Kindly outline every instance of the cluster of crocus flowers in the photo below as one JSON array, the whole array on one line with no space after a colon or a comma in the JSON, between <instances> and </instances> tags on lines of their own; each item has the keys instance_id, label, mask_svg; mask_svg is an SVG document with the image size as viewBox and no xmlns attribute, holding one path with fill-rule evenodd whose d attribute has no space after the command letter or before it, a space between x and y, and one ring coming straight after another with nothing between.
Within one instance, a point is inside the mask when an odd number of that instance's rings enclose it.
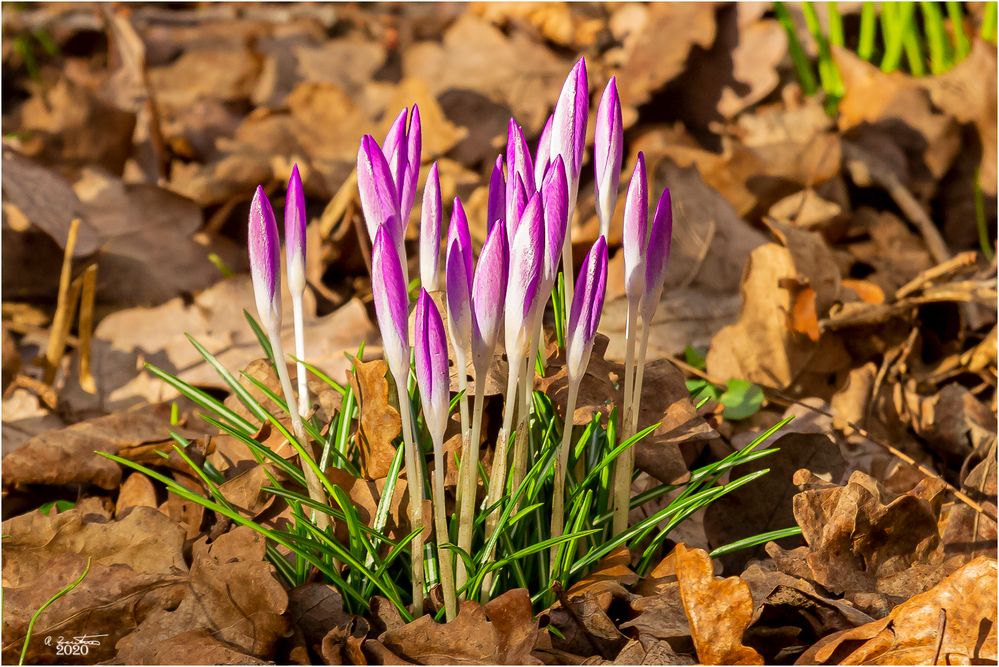
<instances>
[{"instance_id":1,"label":"cluster of crocus flowers","mask_svg":"<svg viewBox=\"0 0 999 667\"><path fill-rule=\"evenodd\" d=\"M402 426L410 527L416 534L411 549L414 612L422 613L424 590L423 506L426 461L420 448L409 391L412 355L424 424L433 446L432 496L434 533L446 618L453 619L467 576L463 560L454 556L445 508L443 444L450 406L449 341L458 380L462 440L456 497L457 547L464 553L472 553L486 380L502 339L508 365L504 410L484 504L487 542L497 528L499 499L518 489L531 457L528 432L535 361L543 334L544 312L562 272L565 283L565 354L568 387L563 435L555 460L551 536L563 534L565 488L576 400L589 360L602 310L608 271L607 235L618 196L623 145L621 110L615 79L610 79L598 105L593 152L595 195L602 234L590 248L577 276L573 268L571 231L584 155L589 95L585 63L581 58L570 72L533 153L519 123L509 120L506 150L497 157L490 173L486 211L486 238L476 259L465 209L459 197L453 198L446 234L438 165L431 165L424 186L420 212L419 261L420 290L415 309L412 342L409 333L409 270L404 239L415 200L421 162L421 125L417 106L401 111L381 145L369 134L361 139L356 170L361 206L371 243L372 292L386 362L395 383ZM624 240L629 306L625 412L628 424L636 417L649 324L661 294L671 223L668 192L663 194L649 230L647 181L641 154L626 201ZM280 345L279 256L276 223L263 192L258 189L250 214L250 254L258 311L271 339L296 438L307 444L301 422L310 402L300 363L298 410ZM305 203L297 167L289 183L285 212L289 288L295 301L297 358L305 358L304 340L299 336L304 275ZM626 494L634 464L619 465L616 474ZM310 495L322 503L322 487L306 467ZM469 411L467 368L469 358L475 374L473 400ZM636 369L634 340L639 319L643 325ZM483 596L488 596L490 578L483 580Z\"/></svg>"}]
</instances>

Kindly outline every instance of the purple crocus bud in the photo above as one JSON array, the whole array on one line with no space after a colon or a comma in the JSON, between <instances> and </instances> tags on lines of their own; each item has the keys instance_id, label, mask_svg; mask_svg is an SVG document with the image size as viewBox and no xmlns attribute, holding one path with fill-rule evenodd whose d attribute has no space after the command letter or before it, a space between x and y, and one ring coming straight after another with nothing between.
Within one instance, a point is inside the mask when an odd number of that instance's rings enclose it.
<instances>
[{"instance_id":1,"label":"purple crocus bud","mask_svg":"<svg viewBox=\"0 0 999 667\"><path fill-rule=\"evenodd\" d=\"M601 227L601 233L607 236L617 197L623 150L623 131L621 109L616 83L616 78L612 76L602 96L597 110L594 145L594 163L597 212Z\"/></svg>"},{"instance_id":2,"label":"purple crocus bud","mask_svg":"<svg viewBox=\"0 0 999 667\"><path fill-rule=\"evenodd\" d=\"M606 240L602 235L590 249L584 261L578 278L567 327L566 362L567 375L571 384L581 379L588 363L599 321L601 316L606 287L608 256Z\"/></svg>"},{"instance_id":3,"label":"purple crocus bud","mask_svg":"<svg viewBox=\"0 0 999 667\"><path fill-rule=\"evenodd\" d=\"M529 199L523 180L518 177L516 179L516 187L512 207L510 206L511 202L508 200L507 233L508 238L515 238L518 228Z\"/></svg>"},{"instance_id":4,"label":"purple crocus bud","mask_svg":"<svg viewBox=\"0 0 999 667\"><path fill-rule=\"evenodd\" d=\"M503 155L498 155L491 175L488 192L487 209L487 233L497 221L506 221L506 181L503 170L504 162Z\"/></svg>"},{"instance_id":5,"label":"purple crocus bud","mask_svg":"<svg viewBox=\"0 0 999 667\"><path fill-rule=\"evenodd\" d=\"M535 182L541 182L544 174L550 164L551 132L553 120L553 116L549 115L545 125L539 138L534 160L535 176Z\"/></svg>"},{"instance_id":6,"label":"purple crocus bud","mask_svg":"<svg viewBox=\"0 0 999 667\"><path fill-rule=\"evenodd\" d=\"M423 199L420 234L420 269L421 283L427 290L434 291L438 289L439 262L442 216L442 198L439 177L438 166L435 161L430 169L426 182Z\"/></svg>"},{"instance_id":7,"label":"purple crocus bud","mask_svg":"<svg viewBox=\"0 0 999 667\"><path fill-rule=\"evenodd\" d=\"M446 262L446 286L448 317L448 326L455 347L464 350L470 345L471 331L471 314L470 297L472 282L472 277L466 261L467 252L457 237L449 241Z\"/></svg>"},{"instance_id":8,"label":"purple crocus bud","mask_svg":"<svg viewBox=\"0 0 999 667\"><path fill-rule=\"evenodd\" d=\"M575 202L586 137L586 130L588 111L588 87L585 60L580 58L570 72L564 84L554 111L551 133L550 158L560 154L564 160L568 179L571 205Z\"/></svg>"},{"instance_id":9,"label":"purple crocus bud","mask_svg":"<svg viewBox=\"0 0 999 667\"><path fill-rule=\"evenodd\" d=\"M377 319L381 333L385 358L394 377L404 378L408 375L409 359L408 316L408 298L406 281L403 274L400 258L390 231L383 225L377 230L372 250L372 289Z\"/></svg>"},{"instance_id":10,"label":"purple crocus bud","mask_svg":"<svg viewBox=\"0 0 999 667\"><path fill-rule=\"evenodd\" d=\"M535 193L528 203L518 227L510 252L509 277L505 301L505 338L507 355L511 363L519 363L528 352L532 330L530 324L538 303L543 275L543 266L545 246L543 213L540 193Z\"/></svg>"},{"instance_id":11,"label":"purple crocus bud","mask_svg":"<svg viewBox=\"0 0 999 667\"><path fill-rule=\"evenodd\" d=\"M491 229L481 250L475 270L471 295L471 342L474 366L477 374L488 369L497 341L507 288L509 259L509 250L506 234L505 225L497 224Z\"/></svg>"},{"instance_id":12,"label":"purple crocus bud","mask_svg":"<svg viewBox=\"0 0 999 667\"><path fill-rule=\"evenodd\" d=\"M465 273L470 291L473 272L473 252L469 227L466 215L463 206L459 197L454 197L453 205L448 232L448 254L453 241L457 239L461 247L462 257L465 264Z\"/></svg>"},{"instance_id":13,"label":"purple crocus bud","mask_svg":"<svg viewBox=\"0 0 999 667\"><path fill-rule=\"evenodd\" d=\"M383 143L383 152L389 165L393 180L396 186L397 196L400 194L401 184L404 180L408 158L408 152L406 148L406 140L408 108L403 108L394 121L387 134Z\"/></svg>"},{"instance_id":14,"label":"purple crocus bud","mask_svg":"<svg viewBox=\"0 0 999 667\"><path fill-rule=\"evenodd\" d=\"M402 181L399 186L400 208L404 230L408 223L414 202L417 187L422 156L422 132L421 119L418 106L413 104L408 131L406 136L407 164Z\"/></svg>"},{"instance_id":15,"label":"purple crocus bud","mask_svg":"<svg viewBox=\"0 0 999 667\"><path fill-rule=\"evenodd\" d=\"M545 241L544 276L546 291L550 291L556 278L568 220L568 188L564 165L561 156L557 156L544 177L541 189L545 228Z\"/></svg>"},{"instance_id":16,"label":"purple crocus bud","mask_svg":"<svg viewBox=\"0 0 999 667\"><path fill-rule=\"evenodd\" d=\"M673 219L670 190L665 188L660 198L652 221L646 253L645 280L645 293L642 299L641 310L643 319L646 323L650 322L658 304L662 294L671 246Z\"/></svg>"},{"instance_id":17,"label":"purple crocus bud","mask_svg":"<svg viewBox=\"0 0 999 667\"><path fill-rule=\"evenodd\" d=\"M421 122L418 108L414 103L411 114L406 107L399 113L386 136L383 152L389 165L396 189L401 222L400 227L404 232L407 227L414 202L421 160L422 142Z\"/></svg>"},{"instance_id":18,"label":"purple crocus bud","mask_svg":"<svg viewBox=\"0 0 999 667\"><path fill-rule=\"evenodd\" d=\"M449 366L448 351L443 322L437 307L426 290L421 289L415 312L414 333L414 345L415 369L425 423L435 443L441 442L446 428L450 396L449 387Z\"/></svg>"},{"instance_id":19,"label":"purple crocus bud","mask_svg":"<svg viewBox=\"0 0 999 667\"><path fill-rule=\"evenodd\" d=\"M645 265L648 240L648 196L646 166L644 154L639 152L636 166L631 179L625 204L623 228L623 242L625 281L625 289L629 303L637 306L645 290Z\"/></svg>"},{"instance_id":20,"label":"purple crocus bud","mask_svg":"<svg viewBox=\"0 0 999 667\"><path fill-rule=\"evenodd\" d=\"M508 125L508 138L506 152L506 165L508 170L507 181L507 217L515 215L516 191L519 183L522 183L527 197L532 196L536 189L533 165L526 141L521 128L512 117Z\"/></svg>"},{"instance_id":21,"label":"purple crocus bud","mask_svg":"<svg viewBox=\"0 0 999 667\"><path fill-rule=\"evenodd\" d=\"M280 326L281 316L280 291L280 244L276 220L270 203L261 186L258 186L251 202L248 229L248 247L252 282L258 314L266 329L272 329Z\"/></svg>"},{"instance_id":22,"label":"purple crocus bud","mask_svg":"<svg viewBox=\"0 0 999 667\"><path fill-rule=\"evenodd\" d=\"M362 139L357 161L357 177L362 209L369 235L372 241L381 225L387 225L395 243L400 244L402 239L397 194L390 166L377 142L369 135L365 135Z\"/></svg>"},{"instance_id":23,"label":"purple crocus bud","mask_svg":"<svg viewBox=\"0 0 999 667\"><path fill-rule=\"evenodd\" d=\"M286 260L289 289L293 294L301 294L305 288L306 227L307 223L304 193L302 183L297 164L294 164L286 192L284 215Z\"/></svg>"}]
</instances>

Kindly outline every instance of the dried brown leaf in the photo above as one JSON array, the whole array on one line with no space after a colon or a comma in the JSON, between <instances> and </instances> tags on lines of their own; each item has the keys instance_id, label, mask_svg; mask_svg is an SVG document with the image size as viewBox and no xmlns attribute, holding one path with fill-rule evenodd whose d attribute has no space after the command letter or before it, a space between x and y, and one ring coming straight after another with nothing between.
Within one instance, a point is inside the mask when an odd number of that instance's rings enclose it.
<instances>
[{"instance_id":1,"label":"dried brown leaf","mask_svg":"<svg viewBox=\"0 0 999 667\"><path fill-rule=\"evenodd\" d=\"M896 607L886 617L863 626L826 637L801 656L797 664L836 664L901 665L924 664L969 664L994 663L997 659L996 613L997 568L995 559L978 557L953 573L930 590L914 596Z\"/></svg>"},{"instance_id":2,"label":"dried brown leaf","mask_svg":"<svg viewBox=\"0 0 999 667\"><path fill-rule=\"evenodd\" d=\"M682 543L675 547L676 559L676 574L683 606L690 624L691 634L700 662L707 664L763 664L763 658L754 650L742 644L742 636L749 624L753 613L752 598L747 585L735 576L725 579L712 577L712 561L705 551L698 549L687 549Z\"/></svg>"}]
</instances>

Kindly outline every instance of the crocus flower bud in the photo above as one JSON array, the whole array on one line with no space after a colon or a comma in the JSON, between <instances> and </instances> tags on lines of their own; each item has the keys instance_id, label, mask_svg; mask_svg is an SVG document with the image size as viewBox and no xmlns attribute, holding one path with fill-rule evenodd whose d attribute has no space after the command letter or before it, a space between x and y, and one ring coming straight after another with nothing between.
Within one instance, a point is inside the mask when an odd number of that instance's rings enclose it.
<instances>
[{"instance_id":1,"label":"crocus flower bud","mask_svg":"<svg viewBox=\"0 0 999 667\"><path fill-rule=\"evenodd\" d=\"M473 272L473 252L468 221L460 197L454 197L448 232L448 254L453 241L457 239L461 247L462 255L466 270L465 274L470 290Z\"/></svg>"},{"instance_id":2,"label":"crocus flower bud","mask_svg":"<svg viewBox=\"0 0 999 667\"><path fill-rule=\"evenodd\" d=\"M581 379L588 363L599 321L601 316L606 287L608 254L606 240L602 235L592 247L584 260L577 282L567 327L566 360L567 377L570 383L577 382Z\"/></svg>"},{"instance_id":3,"label":"crocus flower bud","mask_svg":"<svg viewBox=\"0 0 999 667\"><path fill-rule=\"evenodd\" d=\"M541 190L545 230L545 245L544 268L545 294L550 293L555 281L568 221L568 188L564 165L561 156L556 156L555 161L550 167L543 179Z\"/></svg>"},{"instance_id":4,"label":"crocus flower bud","mask_svg":"<svg viewBox=\"0 0 999 667\"><path fill-rule=\"evenodd\" d=\"M477 374L486 371L491 361L497 341L507 288L509 253L505 225L497 224L491 229L481 250L475 270L471 295L471 342L474 366Z\"/></svg>"},{"instance_id":5,"label":"crocus flower bud","mask_svg":"<svg viewBox=\"0 0 999 667\"><path fill-rule=\"evenodd\" d=\"M394 243L401 245L402 238L397 193L389 164L377 142L369 135L365 135L362 139L357 162L357 179L362 209L369 235L372 241L381 225L386 225L392 235Z\"/></svg>"},{"instance_id":6,"label":"crocus flower bud","mask_svg":"<svg viewBox=\"0 0 999 667\"><path fill-rule=\"evenodd\" d=\"M522 180L519 176L515 177L516 183L516 188L514 191L514 198L512 202L508 201L507 232L508 238L515 238L518 228L529 199L529 196Z\"/></svg>"},{"instance_id":7,"label":"crocus flower bud","mask_svg":"<svg viewBox=\"0 0 999 667\"><path fill-rule=\"evenodd\" d=\"M503 156L498 155L490 179L487 204L487 233L497 221L503 222L505 227L506 213L506 181L503 170L504 161Z\"/></svg>"},{"instance_id":8,"label":"crocus flower bud","mask_svg":"<svg viewBox=\"0 0 999 667\"><path fill-rule=\"evenodd\" d=\"M545 125L539 138L534 160L535 176L535 182L541 182L550 162L551 136L551 130L554 117L550 115L547 120Z\"/></svg>"},{"instance_id":9,"label":"crocus flower bud","mask_svg":"<svg viewBox=\"0 0 999 667\"><path fill-rule=\"evenodd\" d=\"M408 108L403 108L397 116L389 130L383 142L383 153L389 165L398 198L400 193L401 185L404 179L407 166L408 154L406 147L406 139L408 112Z\"/></svg>"},{"instance_id":10,"label":"crocus flower bud","mask_svg":"<svg viewBox=\"0 0 999 667\"><path fill-rule=\"evenodd\" d=\"M248 229L248 246L252 281L257 310L262 323L267 330L280 326L281 316L280 289L280 245L276 220L270 203L262 187L258 186L251 202Z\"/></svg>"},{"instance_id":11,"label":"crocus flower bud","mask_svg":"<svg viewBox=\"0 0 999 667\"><path fill-rule=\"evenodd\" d=\"M646 255L645 278L645 293L642 298L641 311L643 319L647 323L651 321L662 294L671 246L673 219L670 190L665 188L658 203L649 234L649 238Z\"/></svg>"},{"instance_id":12,"label":"crocus flower bud","mask_svg":"<svg viewBox=\"0 0 999 667\"><path fill-rule=\"evenodd\" d=\"M639 152L636 166L631 179L625 204L623 228L623 244L625 279L625 289L628 301L636 307L640 301L645 290L645 272L646 252L648 241L648 196L646 166L643 152Z\"/></svg>"},{"instance_id":13,"label":"crocus flower bud","mask_svg":"<svg viewBox=\"0 0 999 667\"><path fill-rule=\"evenodd\" d=\"M585 60L580 58L570 72L564 84L554 111L551 133L550 159L557 155L562 157L565 164L569 186L570 206L574 208L585 144L588 112L588 87Z\"/></svg>"},{"instance_id":14,"label":"crocus flower bud","mask_svg":"<svg viewBox=\"0 0 999 667\"><path fill-rule=\"evenodd\" d=\"M400 210L404 230L408 222L415 199L422 156L422 130L421 119L418 107L415 103L412 108L409 128L407 134L407 167L402 183L398 188L400 200Z\"/></svg>"},{"instance_id":15,"label":"crocus flower bud","mask_svg":"<svg viewBox=\"0 0 999 667\"><path fill-rule=\"evenodd\" d=\"M304 193L301 179L297 165L293 166L286 193L284 214L285 236L285 244L289 290L294 294L301 294L305 288L306 227L307 223Z\"/></svg>"},{"instance_id":16,"label":"crocus flower bud","mask_svg":"<svg viewBox=\"0 0 999 667\"><path fill-rule=\"evenodd\" d=\"M408 302L407 287L396 245L387 227L383 225L377 230L372 250L372 289L377 318L382 338L385 358L394 377L403 378L407 377L409 367Z\"/></svg>"},{"instance_id":17,"label":"crocus flower bud","mask_svg":"<svg viewBox=\"0 0 999 667\"><path fill-rule=\"evenodd\" d=\"M420 269L421 283L427 290L434 291L438 289L439 262L442 216L442 198L439 177L438 166L435 161L430 169L425 186L422 208L420 235Z\"/></svg>"},{"instance_id":18,"label":"crocus flower bud","mask_svg":"<svg viewBox=\"0 0 999 667\"><path fill-rule=\"evenodd\" d=\"M512 117L508 125L508 138L506 152L506 165L508 170L507 181L507 214L508 218L515 215L516 188L522 183L527 197L531 196L536 189L534 174L534 168L523 131Z\"/></svg>"},{"instance_id":19,"label":"crocus flower bud","mask_svg":"<svg viewBox=\"0 0 999 667\"><path fill-rule=\"evenodd\" d=\"M401 222L400 227L404 232L407 227L415 196L421 160L422 142L421 122L418 108L414 103L411 114L406 107L400 112L386 136L383 152L388 162L396 189Z\"/></svg>"},{"instance_id":20,"label":"crocus flower bud","mask_svg":"<svg viewBox=\"0 0 999 667\"><path fill-rule=\"evenodd\" d=\"M601 227L601 233L607 237L617 198L623 150L623 131L621 109L615 78L612 76L602 96L597 110L594 145L594 163L597 212Z\"/></svg>"},{"instance_id":21,"label":"crocus flower bud","mask_svg":"<svg viewBox=\"0 0 999 667\"><path fill-rule=\"evenodd\" d=\"M448 319L448 325L452 340L456 348L464 350L469 346L471 335L471 317L470 296L472 280L465 259L465 250L457 237L449 242L446 261L446 284Z\"/></svg>"},{"instance_id":22,"label":"crocus flower bud","mask_svg":"<svg viewBox=\"0 0 999 667\"><path fill-rule=\"evenodd\" d=\"M505 338L507 355L511 362L523 359L528 352L531 334L531 317L535 310L539 296L543 274L543 262L545 247L544 224L540 193L535 193L528 203L518 227L510 252L509 278L505 302Z\"/></svg>"},{"instance_id":23,"label":"crocus flower bud","mask_svg":"<svg viewBox=\"0 0 999 667\"><path fill-rule=\"evenodd\" d=\"M433 442L441 442L446 428L450 397L449 382L449 364L447 343L442 320L436 305L425 289L421 289L415 312L414 333L414 345L415 369L425 423L431 434Z\"/></svg>"}]
</instances>

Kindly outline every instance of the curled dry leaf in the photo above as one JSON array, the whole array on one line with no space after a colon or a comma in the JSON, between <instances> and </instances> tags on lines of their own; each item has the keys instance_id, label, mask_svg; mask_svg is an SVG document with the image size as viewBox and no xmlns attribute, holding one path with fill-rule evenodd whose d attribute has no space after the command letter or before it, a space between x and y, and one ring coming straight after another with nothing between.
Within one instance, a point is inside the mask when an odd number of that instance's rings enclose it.
<instances>
[{"instance_id":1,"label":"curled dry leaf","mask_svg":"<svg viewBox=\"0 0 999 667\"><path fill-rule=\"evenodd\" d=\"M60 485L73 484L93 484L109 490L117 488L121 478L121 469L117 464L97 455L95 451L100 450L130 458L141 452L150 455L154 449L170 449L173 443L169 434L172 429L185 437L196 438L198 433L175 425L171 427L169 420L170 409L168 404L155 404L131 411L117 413L80 422L64 428L45 432L27 441L18 449L4 456L2 476L4 486L32 484Z\"/></svg>"},{"instance_id":2,"label":"curled dry leaf","mask_svg":"<svg viewBox=\"0 0 999 667\"><path fill-rule=\"evenodd\" d=\"M317 654L321 653L324 638L331 629L349 623L351 616L343 610L343 597L335 587L325 584L309 583L297 587L289 591L289 611L293 625L300 632L308 647Z\"/></svg>"},{"instance_id":3,"label":"curled dry leaf","mask_svg":"<svg viewBox=\"0 0 999 667\"><path fill-rule=\"evenodd\" d=\"M718 332L713 339L707 358L708 372L715 377L745 379L759 384L781 388L789 386L811 362L821 360L822 369L832 372L850 361L836 337L824 337L819 343L816 317L823 317L840 297L840 275L832 253L818 234L775 222L770 225L784 245L769 244L752 250L741 288L743 302L738 321ZM803 292L808 297L802 296L804 305L797 305L796 297Z\"/></svg>"},{"instance_id":4,"label":"curled dry leaf","mask_svg":"<svg viewBox=\"0 0 999 667\"><path fill-rule=\"evenodd\" d=\"M362 471L368 480L383 478L387 475L396 450L393 443L401 432L402 426L399 412L390 403L390 383L387 378L388 366L384 360L378 360L367 362L357 360L350 381L358 401L360 414L358 434L358 442L361 458Z\"/></svg>"},{"instance_id":5,"label":"curled dry leaf","mask_svg":"<svg viewBox=\"0 0 999 667\"><path fill-rule=\"evenodd\" d=\"M509 665L518 664L540 664L531 654L538 631L531 608L530 597L526 589L514 589L499 596L484 605L469 601L462 601L458 616L451 622L443 625L435 623L429 614L399 628L387 630L378 637L379 642L402 659L421 664L456 664L460 665L483 664Z\"/></svg>"},{"instance_id":6,"label":"curled dry leaf","mask_svg":"<svg viewBox=\"0 0 999 667\"><path fill-rule=\"evenodd\" d=\"M711 559L705 551L698 549L689 549L681 543L675 547L675 566L680 595L690 625L691 633L698 658L703 664L763 664L763 658L753 649L742 644L742 636L749 624L753 613L752 597L746 584L735 576L725 579L713 577Z\"/></svg>"},{"instance_id":7,"label":"curled dry leaf","mask_svg":"<svg viewBox=\"0 0 999 667\"><path fill-rule=\"evenodd\" d=\"M872 591L889 596L910 596L925 590L937 582L943 575L939 567L941 553L937 519L943 486L939 480L925 479L906 494L893 498L871 477L859 471L854 472L845 486L826 483L803 470L795 474L795 483L806 488L793 499L794 516L808 545L785 553L772 543L767 547L779 568L786 573L807 578L836 593L867 593Z\"/></svg>"},{"instance_id":8,"label":"curled dry leaf","mask_svg":"<svg viewBox=\"0 0 999 667\"><path fill-rule=\"evenodd\" d=\"M996 611L997 567L995 558L978 557L960 568L931 589L913 597L894 608L886 617L863 626L834 634L821 640L800 657L797 664L898 665L929 664L976 664L995 663L997 659Z\"/></svg>"}]
</instances>

